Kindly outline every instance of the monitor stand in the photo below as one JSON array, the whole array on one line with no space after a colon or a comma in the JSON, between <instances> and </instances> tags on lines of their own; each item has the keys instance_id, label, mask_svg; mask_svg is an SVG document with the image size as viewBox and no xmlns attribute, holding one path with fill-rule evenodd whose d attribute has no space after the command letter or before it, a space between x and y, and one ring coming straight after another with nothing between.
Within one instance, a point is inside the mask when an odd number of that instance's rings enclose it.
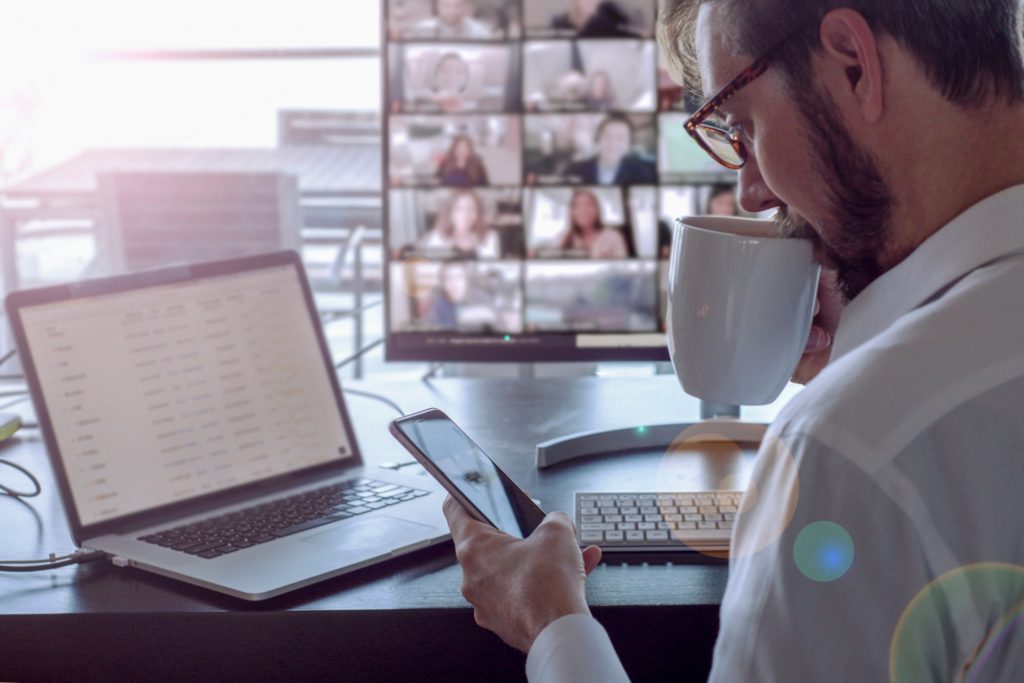
<instances>
[{"instance_id":1,"label":"monitor stand","mask_svg":"<svg viewBox=\"0 0 1024 683\"><path fill-rule=\"evenodd\" d=\"M739 407L701 401L701 421L694 423L679 423L632 427L614 430L586 432L561 437L537 444L536 465L539 470L574 460L630 451L666 449L685 431L688 440L705 442L716 441L757 444L762 441L768 425L761 423L739 421Z\"/></svg>"}]
</instances>

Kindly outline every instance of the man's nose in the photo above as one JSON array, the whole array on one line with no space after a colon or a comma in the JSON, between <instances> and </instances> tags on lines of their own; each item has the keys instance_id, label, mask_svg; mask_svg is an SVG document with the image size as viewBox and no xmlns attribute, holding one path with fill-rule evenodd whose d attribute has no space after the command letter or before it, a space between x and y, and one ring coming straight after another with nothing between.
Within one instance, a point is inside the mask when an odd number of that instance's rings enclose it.
<instances>
[{"instance_id":1,"label":"man's nose","mask_svg":"<svg viewBox=\"0 0 1024 683\"><path fill-rule=\"evenodd\" d=\"M783 206L783 202L768 188L754 159L749 159L739 171L739 202L744 211L751 213L759 213Z\"/></svg>"}]
</instances>

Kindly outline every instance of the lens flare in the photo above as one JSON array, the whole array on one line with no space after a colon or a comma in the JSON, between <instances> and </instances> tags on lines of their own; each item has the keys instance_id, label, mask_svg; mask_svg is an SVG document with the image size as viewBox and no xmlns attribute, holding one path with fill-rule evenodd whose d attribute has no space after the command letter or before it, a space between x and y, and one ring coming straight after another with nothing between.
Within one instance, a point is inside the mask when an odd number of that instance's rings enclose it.
<instances>
[{"instance_id":1,"label":"lens flare","mask_svg":"<svg viewBox=\"0 0 1024 683\"><path fill-rule=\"evenodd\" d=\"M989 680L1003 680L1006 672L1001 669L1013 647L1019 648L1024 628L1024 566L1001 563L977 563L956 568L933 580L916 595L904 611L894 631L889 658L890 680L894 683L908 683L936 678L965 683Z\"/></svg>"},{"instance_id":2,"label":"lens flare","mask_svg":"<svg viewBox=\"0 0 1024 683\"><path fill-rule=\"evenodd\" d=\"M795 563L803 575L814 582L828 583L841 579L849 570L853 564L855 554L853 541L849 533L841 525L828 521L819 521L807 525L798 535L794 543L793 554Z\"/></svg>"}]
</instances>

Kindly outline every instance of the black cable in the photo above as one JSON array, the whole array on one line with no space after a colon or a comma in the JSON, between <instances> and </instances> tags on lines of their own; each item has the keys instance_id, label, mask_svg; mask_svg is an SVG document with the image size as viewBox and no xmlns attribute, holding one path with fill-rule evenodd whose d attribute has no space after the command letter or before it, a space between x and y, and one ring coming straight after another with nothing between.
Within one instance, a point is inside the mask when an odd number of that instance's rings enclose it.
<instances>
[{"instance_id":1,"label":"black cable","mask_svg":"<svg viewBox=\"0 0 1024 683\"><path fill-rule=\"evenodd\" d=\"M7 362L17 354L17 349L12 349L6 353L2 356L0 356L0 367Z\"/></svg>"},{"instance_id":2,"label":"black cable","mask_svg":"<svg viewBox=\"0 0 1024 683\"><path fill-rule=\"evenodd\" d=\"M356 360L370 351L383 344L385 340L381 338L365 346L354 354L342 360L335 364L335 370L339 370Z\"/></svg>"},{"instance_id":3,"label":"black cable","mask_svg":"<svg viewBox=\"0 0 1024 683\"><path fill-rule=\"evenodd\" d=\"M405 415L405 412L393 401L381 395L370 392L352 389L344 388L341 390L346 393L379 401L387 405L399 413L399 415Z\"/></svg>"},{"instance_id":4,"label":"black cable","mask_svg":"<svg viewBox=\"0 0 1024 683\"><path fill-rule=\"evenodd\" d=\"M18 499L30 498L40 495L41 491L41 486L39 480L28 470L22 466L6 459L0 459L0 465L5 465L17 470L24 474L34 486L34 491L24 492L15 490L3 484L0 484L0 495L7 496Z\"/></svg>"},{"instance_id":5,"label":"black cable","mask_svg":"<svg viewBox=\"0 0 1024 683\"><path fill-rule=\"evenodd\" d=\"M101 560L108 556L104 552L92 550L83 550L79 549L69 555L61 556L51 555L49 560L27 561L12 560L0 561L0 572L31 572L44 571Z\"/></svg>"}]
</instances>

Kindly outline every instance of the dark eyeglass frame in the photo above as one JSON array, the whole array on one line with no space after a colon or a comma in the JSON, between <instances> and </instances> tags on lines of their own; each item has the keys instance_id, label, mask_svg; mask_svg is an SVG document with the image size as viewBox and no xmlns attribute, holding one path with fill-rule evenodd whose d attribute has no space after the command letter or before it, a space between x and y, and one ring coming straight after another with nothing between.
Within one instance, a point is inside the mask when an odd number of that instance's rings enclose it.
<instances>
[{"instance_id":1,"label":"dark eyeglass frame","mask_svg":"<svg viewBox=\"0 0 1024 683\"><path fill-rule=\"evenodd\" d=\"M725 86L685 121L684 128L697 144L719 164L730 170L740 170L748 159L746 146L734 131L706 122L706 119L716 112L722 105L739 91L754 81L766 72L771 62L785 44L799 31L790 34L752 63ZM699 133L698 128L707 129L717 136L728 140L740 160L737 165L723 158L716 152L711 147Z\"/></svg>"}]
</instances>

